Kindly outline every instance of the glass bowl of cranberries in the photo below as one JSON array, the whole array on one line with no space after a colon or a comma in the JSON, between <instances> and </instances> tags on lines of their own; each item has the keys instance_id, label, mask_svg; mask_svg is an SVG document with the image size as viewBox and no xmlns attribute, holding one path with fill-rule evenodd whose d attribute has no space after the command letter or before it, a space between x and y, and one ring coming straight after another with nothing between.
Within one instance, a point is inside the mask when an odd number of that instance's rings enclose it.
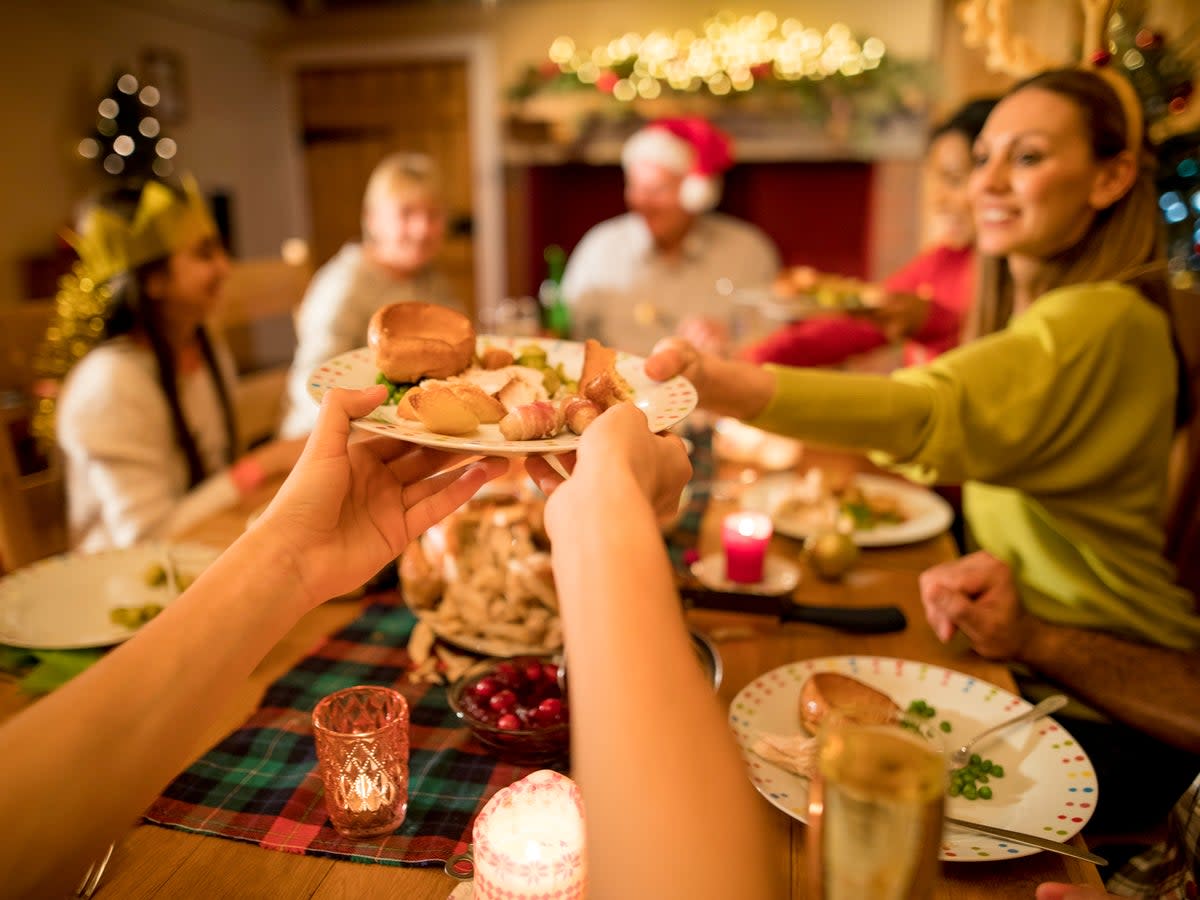
<instances>
[{"instance_id":1,"label":"glass bowl of cranberries","mask_svg":"<svg viewBox=\"0 0 1200 900\"><path fill-rule=\"evenodd\" d=\"M537 765L565 759L568 753L569 731L567 699L559 684L557 659L549 656L528 656L509 659L491 658L481 661L466 671L447 691L450 707L470 729L478 741L503 760L524 765Z\"/></svg>"}]
</instances>

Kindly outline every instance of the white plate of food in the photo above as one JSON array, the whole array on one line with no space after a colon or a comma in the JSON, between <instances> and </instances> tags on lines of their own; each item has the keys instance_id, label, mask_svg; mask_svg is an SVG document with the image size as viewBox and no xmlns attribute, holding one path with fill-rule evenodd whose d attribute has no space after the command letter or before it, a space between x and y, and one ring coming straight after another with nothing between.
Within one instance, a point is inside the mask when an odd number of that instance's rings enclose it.
<instances>
[{"instance_id":1,"label":"white plate of food","mask_svg":"<svg viewBox=\"0 0 1200 900\"><path fill-rule=\"evenodd\" d=\"M919 700L935 711L928 721L941 734L941 722L948 722L950 731L941 738L947 752L983 730L1031 708L1031 704L1008 691L967 674L922 662L875 656L844 656L803 660L769 671L742 689L730 704L729 720L756 788L776 807L802 822L807 820L808 780L762 758L750 750L760 734L795 735L803 732L800 717L800 689L813 673L832 672L850 676L890 696L902 710ZM979 748L980 755L1003 768L1004 776L989 781L990 800L947 797L946 815L1063 842L1069 840L1089 822L1098 800L1098 785L1090 760L1074 738L1053 719L1047 718L1006 730ZM939 858L950 861L993 861L1038 853L1037 849L947 825Z\"/></svg>"},{"instance_id":2,"label":"white plate of food","mask_svg":"<svg viewBox=\"0 0 1200 900\"><path fill-rule=\"evenodd\" d=\"M578 446L579 436L566 429L549 439L507 440L497 424L481 424L473 431L456 435L435 433L420 422L401 417L395 403L382 405L354 424L364 430L442 449L492 455L556 454L573 450ZM679 376L664 382L656 382L645 375L643 358L618 352L615 361L616 370L632 388L632 401L646 413L652 431L661 432L683 420L696 407L697 395L691 383ZM488 350L508 351L518 360L526 349L533 348L543 353L548 368L560 373L569 382L580 378L584 357L584 343L542 338L481 335L476 340L476 353L481 359ZM308 383L309 393L317 403L331 387L364 388L376 384L380 375L372 349L365 347L339 355L313 372ZM472 367L452 379L464 379L478 386L491 397L504 388L504 379L521 373L504 372L503 376L477 366Z\"/></svg>"},{"instance_id":3,"label":"white plate of food","mask_svg":"<svg viewBox=\"0 0 1200 900\"><path fill-rule=\"evenodd\" d=\"M742 496L743 507L770 515L777 532L800 540L836 524L848 529L854 542L861 547L897 546L926 540L947 531L953 520L953 510L943 498L929 489L892 477L857 473L847 485L835 485L817 468L801 476L785 472L763 477L746 488Z\"/></svg>"},{"instance_id":4,"label":"white plate of food","mask_svg":"<svg viewBox=\"0 0 1200 900\"><path fill-rule=\"evenodd\" d=\"M171 582L167 575L173 565L180 585L185 586L219 555L219 551L203 545L152 542L93 554L70 553L49 557L0 578L0 643L34 649L74 649L108 646L123 642L178 595L180 586Z\"/></svg>"}]
</instances>

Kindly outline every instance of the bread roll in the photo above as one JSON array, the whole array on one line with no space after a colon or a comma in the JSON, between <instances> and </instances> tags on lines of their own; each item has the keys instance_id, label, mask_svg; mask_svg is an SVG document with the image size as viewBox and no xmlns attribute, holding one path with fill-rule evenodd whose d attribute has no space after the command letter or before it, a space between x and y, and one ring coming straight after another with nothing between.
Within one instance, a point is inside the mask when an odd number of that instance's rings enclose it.
<instances>
[{"instance_id":1,"label":"bread roll","mask_svg":"<svg viewBox=\"0 0 1200 900\"><path fill-rule=\"evenodd\" d=\"M411 302L387 305L377 310L370 320L368 331L368 346L373 350L377 367L389 380L399 383L413 383L425 378L445 378L459 373L470 365L475 348L476 334L470 319L457 311L434 304Z\"/></svg>"}]
</instances>

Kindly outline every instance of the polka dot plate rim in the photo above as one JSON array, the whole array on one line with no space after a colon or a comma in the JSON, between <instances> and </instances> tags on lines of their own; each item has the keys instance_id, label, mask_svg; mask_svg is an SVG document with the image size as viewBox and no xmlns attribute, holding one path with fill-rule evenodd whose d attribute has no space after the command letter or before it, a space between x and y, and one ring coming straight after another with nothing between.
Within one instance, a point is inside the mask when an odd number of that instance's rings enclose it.
<instances>
[{"instance_id":1,"label":"polka dot plate rim","mask_svg":"<svg viewBox=\"0 0 1200 900\"><path fill-rule=\"evenodd\" d=\"M564 453L578 448L579 437L568 431L550 439L510 442L502 436L497 425L482 425L474 432L463 435L445 435L432 433L420 423L397 417L394 406L385 405L353 423L359 429L440 449L484 455L517 456ZM652 431L661 432L679 423L696 408L698 399L694 386L680 375L663 382L655 382L644 373L644 358L618 351L617 370L630 384L634 392L634 403L645 412ZM332 387L361 389L375 384L378 374L370 348L363 347L338 355L317 368L308 379L308 392L317 404ZM582 366L584 343L559 339L513 336L479 335L476 348L493 347L515 351L524 346L535 345L545 350L550 366L562 363L567 375L577 377Z\"/></svg>"},{"instance_id":2,"label":"polka dot plate rim","mask_svg":"<svg viewBox=\"0 0 1200 900\"><path fill-rule=\"evenodd\" d=\"M950 721L951 731L943 740L948 750L984 729L1030 708L1031 703L983 679L934 664L883 656L851 655L798 660L760 675L738 693L729 706L729 722L740 747L752 782L762 795L780 810L803 823L807 819L808 781L755 756L748 748L758 731L786 734L800 733L799 697L802 684L815 672L835 672L852 676L890 695L902 708L920 698L938 711L932 722ZM1079 832L1092 816L1098 799L1098 787L1090 759L1071 734L1051 717L1004 732L980 750L981 755L1005 767L1005 778L992 780L993 799L970 801L960 797L947 798L946 812L949 816L1065 842ZM984 862L1029 856L1042 850L947 825L939 855L944 862Z\"/></svg>"}]
</instances>

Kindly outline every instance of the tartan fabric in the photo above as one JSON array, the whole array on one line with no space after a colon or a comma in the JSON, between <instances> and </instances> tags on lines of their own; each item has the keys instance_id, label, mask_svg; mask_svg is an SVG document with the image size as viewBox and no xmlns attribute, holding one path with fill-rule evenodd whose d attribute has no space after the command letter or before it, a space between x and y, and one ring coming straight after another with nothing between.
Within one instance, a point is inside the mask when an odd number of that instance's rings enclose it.
<instances>
[{"instance_id":1,"label":"tartan fabric","mask_svg":"<svg viewBox=\"0 0 1200 900\"><path fill-rule=\"evenodd\" d=\"M468 847L473 819L492 794L534 770L497 761L458 722L448 705L444 686L411 685L404 676L409 659L405 649L415 619L396 593L372 595L360 617L324 642L314 652L268 688L256 713L173 781L143 816L154 824L254 843L270 849L384 864L439 863ZM406 819L393 835L358 842L342 837L331 827L325 809L311 726L311 710L323 696L342 688L362 684L392 685L406 697L411 712L409 799Z\"/></svg>"},{"instance_id":2,"label":"tartan fabric","mask_svg":"<svg viewBox=\"0 0 1200 900\"><path fill-rule=\"evenodd\" d=\"M1198 776L1173 808L1168 818L1168 838L1166 842L1155 846L1133 859L1109 879L1106 886L1108 891L1121 896L1144 897L1160 900L1195 900L1200 894L1200 779Z\"/></svg>"}]
</instances>

